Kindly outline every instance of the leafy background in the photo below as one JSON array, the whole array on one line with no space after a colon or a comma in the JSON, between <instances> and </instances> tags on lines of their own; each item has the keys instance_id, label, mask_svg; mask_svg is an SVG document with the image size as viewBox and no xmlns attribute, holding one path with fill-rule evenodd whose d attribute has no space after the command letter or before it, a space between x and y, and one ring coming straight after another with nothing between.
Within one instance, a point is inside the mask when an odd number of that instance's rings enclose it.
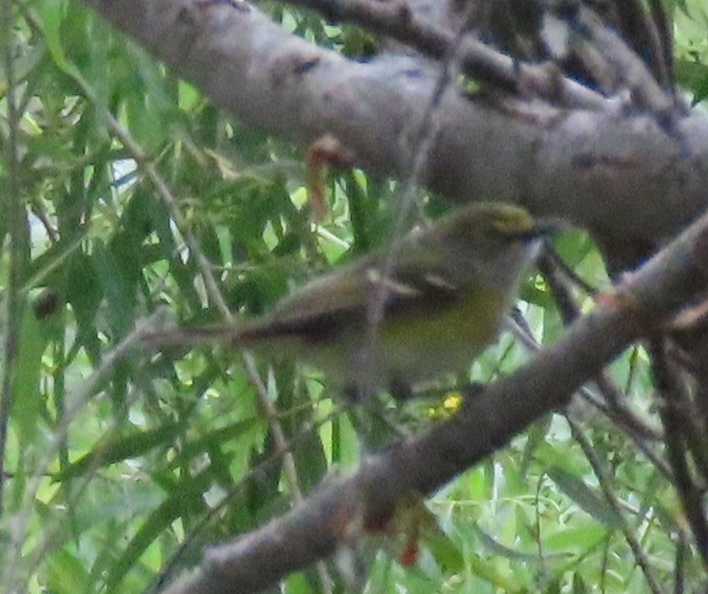
<instances>
[{"instance_id":1,"label":"leafy background","mask_svg":"<svg viewBox=\"0 0 708 594\"><path fill-rule=\"evenodd\" d=\"M154 585L165 568L178 572L198 562L204 546L247 532L288 509L300 489L307 494L331 469L352 467L359 457L353 424L315 371L292 366L258 366L267 398L264 402L239 353L187 347L159 355L134 348L134 328L169 320L196 324L223 319L213 302L214 290L237 315L259 315L296 284L383 243L396 219L402 193L398 185L354 171L331 179L330 212L322 224L310 224L303 152L240 124L211 106L197 89L170 76L160 64L100 21L80 3L68 0L5 1L2 28L3 76L0 82L1 163L0 278L4 338L18 334L17 349L2 352L3 418L9 422L2 454L4 466L0 524L1 583L6 592L141 592ZM644 592L668 587L680 570L688 590L704 582L699 564L684 541L680 507L664 468L590 406L579 402L568 416L550 416L483 464L464 474L428 502L438 521L425 532L418 564L403 568L394 546L377 558L368 588L372 592L585 592ZM708 91L706 5L700 0L669 7L675 16L678 75L699 110ZM329 26L301 11L277 6L271 14L289 29L353 57L370 55L375 42L359 30ZM635 348L609 371L637 411L651 419L651 381L644 352ZM563 325L541 278L530 278L520 307L539 342L554 341ZM591 286L608 286L601 260L583 233L561 237L556 247ZM506 334L471 368L470 377L481 382L513 369L531 355ZM400 432L418 430L454 409L456 399L447 397L386 411ZM288 593L323 591L317 571L292 575L283 586ZM656 583L649 583L637 560L646 563ZM591 298L577 294L583 308L592 307ZM445 208L430 198L430 213Z\"/></svg>"}]
</instances>

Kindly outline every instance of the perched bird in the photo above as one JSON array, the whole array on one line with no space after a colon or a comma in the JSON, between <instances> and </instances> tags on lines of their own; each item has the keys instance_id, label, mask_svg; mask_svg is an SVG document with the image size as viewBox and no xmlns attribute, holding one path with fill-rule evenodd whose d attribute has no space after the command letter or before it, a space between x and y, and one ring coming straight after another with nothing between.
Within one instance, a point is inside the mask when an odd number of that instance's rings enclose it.
<instances>
[{"instance_id":1,"label":"perched bird","mask_svg":"<svg viewBox=\"0 0 708 594\"><path fill-rule=\"evenodd\" d=\"M549 225L536 222L527 211L514 205L485 203L459 208L424 228L413 230L386 249L356 260L306 284L281 301L264 317L232 325L222 324L156 332L143 337L147 346L160 347L218 341L274 359L294 359L324 370L328 379L356 399L379 390L390 389L393 397L405 398L415 384L465 369L496 338L504 315L517 295L522 274L533 255L537 236L550 232Z\"/></svg>"}]
</instances>

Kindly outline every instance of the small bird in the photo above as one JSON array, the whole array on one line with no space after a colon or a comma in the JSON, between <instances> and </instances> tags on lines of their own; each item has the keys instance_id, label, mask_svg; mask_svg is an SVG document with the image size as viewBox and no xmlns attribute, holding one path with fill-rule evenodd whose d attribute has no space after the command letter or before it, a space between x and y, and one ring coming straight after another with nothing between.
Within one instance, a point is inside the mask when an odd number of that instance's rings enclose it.
<instances>
[{"instance_id":1,"label":"small bird","mask_svg":"<svg viewBox=\"0 0 708 594\"><path fill-rule=\"evenodd\" d=\"M158 348L202 342L221 342L235 348L251 350L272 359L290 359L305 362L324 371L328 379L356 401L367 397L371 393L388 389L395 398L406 398L414 385L465 369L497 337L503 318L517 295L523 271L534 255L537 237L552 232L554 226L535 221L525 209L508 204L478 203L454 211L422 229L415 229L387 248L361 258L313 280L280 301L271 312L258 319L241 323L168 330L143 336L146 345Z\"/></svg>"}]
</instances>

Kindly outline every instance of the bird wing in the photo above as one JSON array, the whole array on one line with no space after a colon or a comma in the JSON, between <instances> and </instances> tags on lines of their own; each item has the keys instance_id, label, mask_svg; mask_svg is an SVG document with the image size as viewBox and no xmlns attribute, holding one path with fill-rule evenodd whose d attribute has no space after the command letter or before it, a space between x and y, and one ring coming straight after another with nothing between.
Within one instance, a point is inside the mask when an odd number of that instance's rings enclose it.
<instances>
[{"instance_id":1,"label":"bird wing","mask_svg":"<svg viewBox=\"0 0 708 594\"><path fill-rule=\"evenodd\" d=\"M262 318L236 324L221 324L156 332L143 336L143 342L154 347L177 346L202 342L227 341L236 346L250 346L259 340L277 336L299 337L311 341L330 340L338 336L343 327L364 327L379 295L384 301L384 317L423 316L456 299L459 291L447 278L445 264L434 246L408 242L400 244L390 259L384 254L376 254L312 281L279 302L273 310Z\"/></svg>"},{"instance_id":2,"label":"bird wing","mask_svg":"<svg viewBox=\"0 0 708 594\"><path fill-rule=\"evenodd\" d=\"M384 316L425 315L428 310L438 308L454 300L458 294L457 288L447 278L445 264L431 250L418 254L415 246L406 246L413 249L400 250L392 256L390 267L385 256L369 257L352 266L345 267L340 271L313 281L283 300L270 314L246 326L243 335L247 338L269 335L296 334L324 340L336 335L343 324L356 324L362 327L369 318L369 314L375 306L377 298L384 298Z\"/></svg>"}]
</instances>

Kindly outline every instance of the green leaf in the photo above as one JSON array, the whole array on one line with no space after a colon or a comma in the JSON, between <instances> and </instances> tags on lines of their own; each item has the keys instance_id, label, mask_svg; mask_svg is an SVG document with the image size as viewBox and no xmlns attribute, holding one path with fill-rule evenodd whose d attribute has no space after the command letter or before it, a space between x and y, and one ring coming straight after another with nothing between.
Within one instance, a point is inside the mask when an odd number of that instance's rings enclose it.
<instances>
[{"instance_id":1,"label":"green leaf","mask_svg":"<svg viewBox=\"0 0 708 594\"><path fill-rule=\"evenodd\" d=\"M68 4L67 0L43 0L35 4L36 9L41 18L45 42L53 61L59 69L73 77L78 72L68 59L62 39L61 29L65 18Z\"/></svg>"},{"instance_id":2,"label":"green leaf","mask_svg":"<svg viewBox=\"0 0 708 594\"><path fill-rule=\"evenodd\" d=\"M578 477L559 467L555 466L547 469L547 474L559 487L567 495L596 520L610 528L619 529L624 525L623 519L617 510L609 504L596 489L592 489Z\"/></svg>"},{"instance_id":3,"label":"green leaf","mask_svg":"<svg viewBox=\"0 0 708 594\"><path fill-rule=\"evenodd\" d=\"M157 447L172 444L174 439L184 431L184 425L177 423L170 423L150 431L146 431L131 427L116 433L110 433L91 451L63 469L53 477L55 481L61 482L93 472L100 468L131 458L136 458Z\"/></svg>"},{"instance_id":4,"label":"green leaf","mask_svg":"<svg viewBox=\"0 0 708 594\"><path fill-rule=\"evenodd\" d=\"M18 432L22 448L35 441L41 417L41 406L42 398L40 390L40 383L42 360L42 356L46 347L46 339L43 335L40 325L30 308L26 308L22 316L16 362L13 379L13 416L18 425Z\"/></svg>"},{"instance_id":5,"label":"green leaf","mask_svg":"<svg viewBox=\"0 0 708 594\"><path fill-rule=\"evenodd\" d=\"M46 581L47 590L56 594L79 594L90 590L91 580L84 563L83 559L69 553L64 547L52 553L45 561L45 570L42 572Z\"/></svg>"},{"instance_id":6,"label":"green leaf","mask_svg":"<svg viewBox=\"0 0 708 594\"><path fill-rule=\"evenodd\" d=\"M123 580L147 549L164 531L168 530L173 522L184 515L188 517L204 511L205 507L203 495L210 485L209 472L206 470L194 477L187 477L175 482L166 500L146 518L136 533L130 540L122 553L116 556L109 569L109 574L106 580L108 592L117 589Z\"/></svg>"}]
</instances>

